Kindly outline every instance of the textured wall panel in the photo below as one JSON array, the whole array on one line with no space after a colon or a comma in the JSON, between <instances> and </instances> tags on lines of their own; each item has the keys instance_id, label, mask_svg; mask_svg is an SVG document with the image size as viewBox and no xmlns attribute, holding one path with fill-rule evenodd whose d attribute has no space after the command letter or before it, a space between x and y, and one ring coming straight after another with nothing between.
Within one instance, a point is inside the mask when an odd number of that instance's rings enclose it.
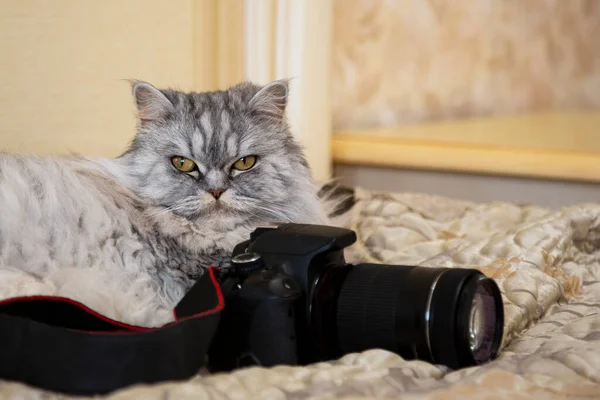
<instances>
[{"instance_id":1,"label":"textured wall panel","mask_svg":"<svg viewBox=\"0 0 600 400\"><path fill-rule=\"evenodd\" d=\"M388 126L479 116L510 114L540 110L571 109L600 109L600 1L589 0L334 0L333 94L334 110L334 128L340 129Z\"/></svg>"}]
</instances>

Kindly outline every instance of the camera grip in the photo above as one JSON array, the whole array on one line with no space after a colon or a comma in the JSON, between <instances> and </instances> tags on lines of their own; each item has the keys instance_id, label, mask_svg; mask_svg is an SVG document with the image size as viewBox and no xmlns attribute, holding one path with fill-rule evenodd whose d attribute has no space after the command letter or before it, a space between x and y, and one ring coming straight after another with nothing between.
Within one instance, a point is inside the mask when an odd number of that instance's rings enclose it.
<instances>
[{"instance_id":1,"label":"camera grip","mask_svg":"<svg viewBox=\"0 0 600 400\"><path fill-rule=\"evenodd\" d=\"M257 365L268 367L278 365L297 365L296 327L294 316L294 310L295 302L293 298L279 298L264 301L256 308L254 317L251 321L248 337L248 344L247 351L241 355L239 362L240 366Z\"/></svg>"},{"instance_id":2,"label":"camera grip","mask_svg":"<svg viewBox=\"0 0 600 400\"><path fill-rule=\"evenodd\" d=\"M239 291L226 300L223 317L209 353L211 369L215 371L229 371L237 368L255 366L296 365L297 361L296 326L294 313L297 301L301 295L300 287L292 278L286 275L268 276L258 274L249 277Z\"/></svg>"}]
</instances>

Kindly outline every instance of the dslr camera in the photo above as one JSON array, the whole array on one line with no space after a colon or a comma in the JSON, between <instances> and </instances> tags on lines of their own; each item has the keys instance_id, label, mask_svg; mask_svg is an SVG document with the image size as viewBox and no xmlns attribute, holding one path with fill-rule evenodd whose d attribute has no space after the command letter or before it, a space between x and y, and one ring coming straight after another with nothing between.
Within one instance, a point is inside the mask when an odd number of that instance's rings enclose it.
<instances>
[{"instance_id":1,"label":"dslr camera","mask_svg":"<svg viewBox=\"0 0 600 400\"><path fill-rule=\"evenodd\" d=\"M378 348L396 353L406 359L418 359L456 369L484 363L496 357L502 340L504 320L503 304L499 288L494 281L475 269L439 268L377 264L349 264L345 262L344 249L356 242L356 233L351 230L328 226L287 223L256 228L248 240L235 246L229 266L220 269L218 278L225 300L225 307L208 353L208 367L212 372L226 371L249 366L301 365L340 358L345 354Z\"/></svg>"}]
</instances>

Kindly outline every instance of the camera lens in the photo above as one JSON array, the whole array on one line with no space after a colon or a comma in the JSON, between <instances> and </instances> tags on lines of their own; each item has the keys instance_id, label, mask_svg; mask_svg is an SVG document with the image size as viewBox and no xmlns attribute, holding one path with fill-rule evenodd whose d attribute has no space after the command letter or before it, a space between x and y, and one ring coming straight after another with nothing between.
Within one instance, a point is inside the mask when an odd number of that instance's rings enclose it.
<instances>
[{"instance_id":1,"label":"camera lens","mask_svg":"<svg viewBox=\"0 0 600 400\"><path fill-rule=\"evenodd\" d=\"M477 270L457 268L430 268L394 265L360 264L351 267L339 284L336 312L336 329L339 347L342 353L358 352L374 348L381 348L397 353L406 359L419 359L454 368L460 368L478 364L491 360L497 355L502 339L504 319L502 299L496 283Z\"/></svg>"}]
</instances>

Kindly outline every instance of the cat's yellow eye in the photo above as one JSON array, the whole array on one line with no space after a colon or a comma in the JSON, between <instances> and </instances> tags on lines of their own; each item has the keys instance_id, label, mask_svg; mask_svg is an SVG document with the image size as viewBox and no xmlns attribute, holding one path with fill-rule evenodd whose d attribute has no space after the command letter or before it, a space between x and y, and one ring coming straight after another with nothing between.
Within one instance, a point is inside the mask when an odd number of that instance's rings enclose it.
<instances>
[{"instance_id":1,"label":"cat's yellow eye","mask_svg":"<svg viewBox=\"0 0 600 400\"><path fill-rule=\"evenodd\" d=\"M179 156L176 156L172 157L171 161L174 167L180 171L185 173L190 172L196 169L196 164L191 160L185 157Z\"/></svg>"},{"instance_id":2,"label":"cat's yellow eye","mask_svg":"<svg viewBox=\"0 0 600 400\"><path fill-rule=\"evenodd\" d=\"M234 163L232 167L235 169L242 171L248 170L254 166L256 162L257 157L255 156L250 155L250 156L243 157L239 159Z\"/></svg>"}]
</instances>

